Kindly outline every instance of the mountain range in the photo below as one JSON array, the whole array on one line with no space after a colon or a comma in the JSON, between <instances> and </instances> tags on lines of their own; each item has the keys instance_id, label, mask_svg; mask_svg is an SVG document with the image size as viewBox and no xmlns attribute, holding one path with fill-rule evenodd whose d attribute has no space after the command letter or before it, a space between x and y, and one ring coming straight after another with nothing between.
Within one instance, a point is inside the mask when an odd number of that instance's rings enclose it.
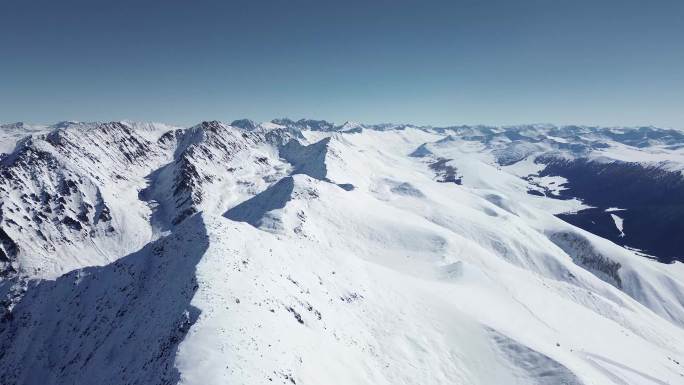
<instances>
[{"instance_id":1,"label":"mountain range","mask_svg":"<svg viewBox=\"0 0 684 385\"><path fill-rule=\"evenodd\" d=\"M281 119L260 123L243 118L229 123L206 121L190 127L144 122L62 122L51 125L13 123L0 126L0 384L183 384L684 384L684 131L652 127L595 127L540 124L504 127L476 126L445 127Z\"/></svg>"}]
</instances>

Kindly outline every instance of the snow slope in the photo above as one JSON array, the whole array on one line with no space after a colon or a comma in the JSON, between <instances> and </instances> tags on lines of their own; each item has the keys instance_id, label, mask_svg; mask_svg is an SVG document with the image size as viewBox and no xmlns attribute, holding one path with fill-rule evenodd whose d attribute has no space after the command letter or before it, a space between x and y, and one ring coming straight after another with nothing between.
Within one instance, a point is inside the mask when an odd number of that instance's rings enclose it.
<instances>
[{"instance_id":1,"label":"snow slope","mask_svg":"<svg viewBox=\"0 0 684 385\"><path fill-rule=\"evenodd\" d=\"M564 130L529 126L508 130L478 127L439 129L401 125L332 124L321 121L280 119L263 125L241 119L232 123L204 122L188 129L126 122L59 128L18 140L23 144L3 159L2 220L5 273L0 286L5 313L0 325L0 383L7 384L256 384L679 384L684 380L684 264L662 264L571 225L552 214L580 208L583 202L530 194L532 188L561 188L559 179L523 180L535 166L525 155L550 150L534 141L493 148L514 134L566 144L580 143ZM21 199L30 192L64 199L63 210L41 211L43 200ZM672 146L666 133L649 139L654 146ZM66 215L81 225L79 232L64 229ZM99 207L108 207L111 220L95 220ZM581 128L583 137L606 136L605 132ZM25 212L44 213L49 218L39 224ZM48 235L44 241L32 235L39 230ZM90 206L85 219L77 211Z\"/></svg>"}]
</instances>

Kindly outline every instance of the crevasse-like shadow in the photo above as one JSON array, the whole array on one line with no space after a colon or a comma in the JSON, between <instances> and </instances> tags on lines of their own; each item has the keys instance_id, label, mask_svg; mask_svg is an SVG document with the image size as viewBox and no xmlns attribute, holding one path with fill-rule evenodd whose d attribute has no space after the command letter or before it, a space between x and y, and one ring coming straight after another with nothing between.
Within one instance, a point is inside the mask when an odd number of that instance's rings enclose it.
<instances>
[{"instance_id":1,"label":"crevasse-like shadow","mask_svg":"<svg viewBox=\"0 0 684 385\"><path fill-rule=\"evenodd\" d=\"M256 227L260 225L264 216L270 211L283 208L292 197L292 193L294 188L294 181L293 177L289 176L283 178L262 192L230 209L224 213L224 217L235 221L246 222Z\"/></svg>"},{"instance_id":2,"label":"crevasse-like shadow","mask_svg":"<svg viewBox=\"0 0 684 385\"><path fill-rule=\"evenodd\" d=\"M5 385L22 384L30 385L71 384L176 384L180 377L174 363L177 347L199 315L199 310L189 304L198 286L196 279L196 266L208 247L208 238L203 218L200 213L186 220L169 235L107 266L87 268L70 272L54 281L40 281L31 285L8 319L0 323L0 383Z\"/></svg>"}]
</instances>

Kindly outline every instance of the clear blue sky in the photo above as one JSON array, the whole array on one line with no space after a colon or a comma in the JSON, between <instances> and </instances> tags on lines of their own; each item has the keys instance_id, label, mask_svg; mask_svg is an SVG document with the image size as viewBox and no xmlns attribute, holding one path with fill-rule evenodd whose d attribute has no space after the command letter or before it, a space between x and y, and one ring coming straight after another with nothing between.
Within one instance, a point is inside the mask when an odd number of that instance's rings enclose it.
<instances>
[{"instance_id":1,"label":"clear blue sky","mask_svg":"<svg viewBox=\"0 0 684 385\"><path fill-rule=\"evenodd\" d=\"M653 125L684 128L684 0L632 0L370 1L139 1L0 0L0 121L52 122L62 120L153 120L185 124L211 119L228 120L245 117L263 121L282 116L362 121L371 123L387 121L426 124L484 123L503 124L540 122L612 125Z\"/></svg>"}]
</instances>

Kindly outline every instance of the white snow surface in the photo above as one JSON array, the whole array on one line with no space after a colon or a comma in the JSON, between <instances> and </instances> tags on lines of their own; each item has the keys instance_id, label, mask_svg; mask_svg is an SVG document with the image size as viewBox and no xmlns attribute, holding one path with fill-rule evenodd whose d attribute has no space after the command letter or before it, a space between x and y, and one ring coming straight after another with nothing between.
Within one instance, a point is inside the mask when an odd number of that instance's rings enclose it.
<instances>
[{"instance_id":1,"label":"white snow surface","mask_svg":"<svg viewBox=\"0 0 684 385\"><path fill-rule=\"evenodd\" d=\"M616 227L620 232L620 236L623 237L624 237L623 225L624 221L620 216L610 213L612 214L610 214L616 226Z\"/></svg>"},{"instance_id":2,"label":"white snow surface","mask_svg":"<svg viewBox=\"0 0 684 385\"><path fill-rule=\"evenodd\" d=\"M128 122L69 125L19 135L2 161L2 267L0 294L6 296L9 311L0 325L0 383L8 384L417 384L684 384L684 264L661 264L559 220L552 214L580 209L583 203L527 194L533 188L562 189L563 178L521 179L540 170L530 156L550 149L547 142L576 143L575 136L604 138L588 127L568 130L526 125L515 130L541 140L514 143L502 136L506 128L460 127L447 130L408 126L345 124L338 130L312 130L310 122L278 121L248 131L211 121L188 128ZM440 183L432 164L441 159L462 178L462 184Z\"/></svg>"}]
</instances>

